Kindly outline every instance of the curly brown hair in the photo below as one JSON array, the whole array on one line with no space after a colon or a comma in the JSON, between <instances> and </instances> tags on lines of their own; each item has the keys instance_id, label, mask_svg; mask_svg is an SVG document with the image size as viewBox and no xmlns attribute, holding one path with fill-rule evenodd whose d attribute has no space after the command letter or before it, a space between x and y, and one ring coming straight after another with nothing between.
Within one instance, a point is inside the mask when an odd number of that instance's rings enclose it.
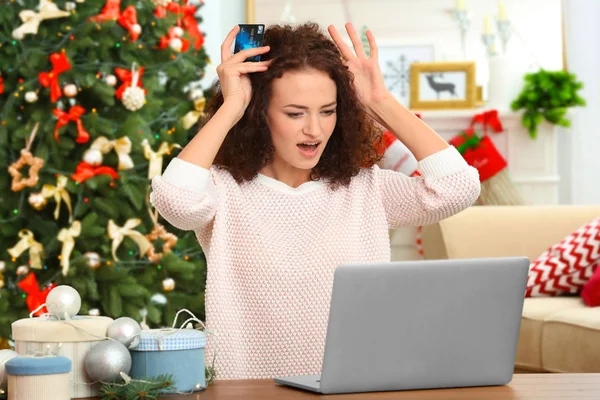
<instances>
[{"instance_id":1,"label":"curly brown hair","mask_svg":"<svg viewBox=\"0 0 600 400\"><path fill-rule=\"evenodd\" d=\"M264 45L270 45L270 52L261 56L261 61L273 59L267 71L250 74L252 89L252 97L243 116L227 135L214 161L214 165L228 171L238 183L252 180L262 168L272 162L275 151L266 119L273 80L281 77L288 71L310 68L326 72L337 85L337 123L318 163L311 172L310 180L325 179L333 188L349 184L352 177L357 175L361 168L373 166L381 157L381 153L378 149L381 142L381 131L367 114L359 99L353 83L353 77L335 43L323 34L316 23L307 23L294 27L287 25L270 25L264 35ZM217 85L217 91L206 110L205 121L211 118L223 103L223 96Z\"/></svg>"}]
</instances>

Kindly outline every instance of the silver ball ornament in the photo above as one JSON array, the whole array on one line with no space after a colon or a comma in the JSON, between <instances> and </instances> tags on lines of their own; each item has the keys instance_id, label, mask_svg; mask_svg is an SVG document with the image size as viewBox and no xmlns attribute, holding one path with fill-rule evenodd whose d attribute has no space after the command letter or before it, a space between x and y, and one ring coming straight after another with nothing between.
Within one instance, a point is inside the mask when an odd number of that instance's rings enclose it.
<instances>
[{"instance_id":1,"label":"silver ball ornament","mask_svg":"<svg viewBox=\"0 0 600 400\"><path fill-rule=\"evenodd\" d=\"M174 290L176 285L175 281L171 278L167 278L162 281L163 290L166 292L170 292Z\"/></svg>"},{"instance_id":2,"label":"silver ball ornament","mask_svg":"<svg viewBox=\"0 0 600 400\"><path fill-rule=\"evenodd\" d=\"M46 301L46 307L51 315L58 319L67 319L67 315L70 317L76 316L81 307L81 298L78 292L73 287L66 285L60 285L51 290L48 295Z\"/></svg>"},{"instance_id":3,"label":"silver ball ornament","mask_svg":"<svg viewBox=\"0 0 600 400\"><path fill-rule=\"evenodd\" d=\"M141 25L137 24L133 24L135 25L132 25L132 31L137 34L141 34L142 30L142 29Z\"/></svg>"},{"instance_id":4,"label":"silver ball ornament","mask_svg":"<svg viewBox=\"0 0 600 400\"><path fill-rule=\"evenodd\" d=\"M126 108L131 111L136 111L142 108L145 102L145 93L143 89L139 87L135 86L135 87L130 86L124 91L122 98L122 102L125 107Z\"/></svg>"},{"instance_id":5,"label":"silver ball ornament","mask_svg":"<svg viewBox=\"0 0 600 400\"><path fill-rule=\"evenodd\" d=\"M76 3L71 1L67 1L65 4L65 9L68 11L72 11L76 9Z\"/></svg>"},{"instance_id":6,"label":"silver ball ornament","mask_svg":"<svg viewBox=\"0 0 600 400\"><path fill-rule=\"evenodd\" d=\"M5 364L12 359L18 356L18 353L12 350L4 349L0 351L0 390L6 391L7 388L8 378L6 374Z\"/></svg>"},{"instance_id":7,"label":"silver ball ornament","mask_svg":"<svg viewBox=\"0 0 600 400\"><path fill-rule=\"evenodd\" d=\"M87 252L83 254L87 266L93 269L97 269L100 267L101 263L101 259L98 253L92 252Z\"/></svg>"},{"instance_id":8,"label":"silver ball ornament","mask_svg":"<svg viewBox=\"0 0 600 400\"><path fill-rule=\"evenodd\" d=\"M161 293L157 293L153 295L152 296L150 300L152 303L160 305L164 305L167 304L167 300L166 296Z\"/></svg>"},{"instance_id":9,"label":"silver ball ornament","mask_svg":"<svg viewBox=\"0 0 600 400\"><path fill-rule=\"evenodd\" d=\"M132 362L129 350L121 343L111 340L106 340L98 343L91 348L87 353L85 357L84 363L86 371L91 381L108 382L115 382L121 379L121 372L125 374L129 374Z\"/></svg>"},{"instance_id":10,"label":"silver ball ornament","mask_svg":"<svg viewBox=\"0 0 600 400\"><path fill-rule=\"evenodd\" d=\"M29 91L25 93L24 97L26 102L29 103L33 103L37 102L38 98L38 96L36 92L34 91Z\"/></svg>"},{"instance_id":11,"label":"silver ball ornament","mask_svg":"<svg viewBox=\"0 0 600 400\"><path fill-rule=\"evenodd\" d=\"M70 98L74 97L77 95L78 91L78 89L76 85L74 84L67 84L63 89L63 91L64 95Z\"/></svg>"},{"instance_id":12,"label":"silver ball ornament","mask_svg":"<svg viewBox=\"0 0 600 400\"><path fill-rule=\"evenodd\" d=\"M22 265L17 268L16 273L17 276L23 276L29 273L30 270L28 266L26 265Z\"/></svg>"},{"instance_id":13,"label":"silver ball ornament","mask_svg":"<svg viewBox=\"0 0 600 400\"><path fill-rule=\"evenodd\" d=\"M184 33L184 31L181 27L177 26L173 28L173 34L178 37L182 37Z\"/></svg>"},{"instance_id":14,"label":"silver ball ornament","mask_svg":"<svg viewBox=\"0 0 600 400\"><path fill-rule=\"evenodd\" d=\"M103 156L102 152L98 149L93 148L89 148L84 152L83 159L85 162L93 166L98 166L102 164L103 160Z\"/></svg>"},{"instance_id":15,"label":"silver ball ornament","mask_svg":"<svg viewBox=\"0 0 600 400\"><path fill-rule=\"evenodd\" d=\"M119 342L129 349L136 347L139 342L141 330L140 324L132 318L126 317L121 317L114 320L108 328L107 332L107 336Z\"/></svg>"}]
</instances>

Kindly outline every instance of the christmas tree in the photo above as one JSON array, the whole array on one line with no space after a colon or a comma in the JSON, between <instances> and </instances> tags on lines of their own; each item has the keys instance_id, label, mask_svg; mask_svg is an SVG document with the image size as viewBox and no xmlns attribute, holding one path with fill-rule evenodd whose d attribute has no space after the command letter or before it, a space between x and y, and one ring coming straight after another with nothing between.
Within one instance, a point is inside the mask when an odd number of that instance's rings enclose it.
<instances>
[{"instance_id":1,"label":"christmas tree","mask_svg":"<svg viewBox=\"0 0 600 400\"><path fill-rule=\"evenodd\" d=\"M10 338L10 323L31 313L40 316L47 291L55 285L71 285L82 295L81 315L129 316L152 327L171 325L176 312L185 307L204 319L205 259L193 233L179 231L160 218L149 202L151 178L158 174L195 131L206 100L200 84L208 59L203 47L204 36L199 27L198 5L182 0L73 0L0 0L0 337Z\"/></svg>"}]
</instances>

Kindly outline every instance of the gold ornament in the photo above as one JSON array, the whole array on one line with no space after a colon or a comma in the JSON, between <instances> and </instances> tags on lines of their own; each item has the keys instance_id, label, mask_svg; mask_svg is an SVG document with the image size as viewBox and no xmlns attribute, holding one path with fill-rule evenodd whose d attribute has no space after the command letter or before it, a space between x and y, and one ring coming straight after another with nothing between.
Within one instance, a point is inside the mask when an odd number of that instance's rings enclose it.
<instances>
[{"instance_id":1,"label":"gold ornament","mask_svg":"<svg viewBox=\"0 0 600 400\"><path fill-rule=\"evenodd\" d=\"M79 236L81 232L81 225L80 221L75 220L72 224L70 228L65 228L61 229L58 235L58 240L63 243L61 253L61 262L62 272L63 276L67 276L70 265L70 256L75 246L75 237Z\"/></svg>"},{"instance_id":2,"label":"gold ornament","mask_svg":"<svg viewBox=\"0 0 600 400\"><path fill-rule=\"evenodd\" d=\"M121 243L125 237L128 237L135 241L139 248L140 252L140 257L146 254L152 245L144 235L137 231L132 230L142 222L140 218L133 218L126 221L125 225L121 227L115 224L113 220L109 220L107 229L109 238L112 239L112 253L114 261L119 261L116 252Z\"/></svg>"},{"instance_id":3,"label":"gold ornament","mask_svg":"<svg viewBox=\"0 0 600 400\"><path fill-rule=\"evenodd\" d=\"M124 136L115 140L110 140L103 136L96 138L90 147L90 149L97 150L101 153L104 154L114 150L117 154L119 160L118 167L119 170L124 170L133 168L134 164L129 154L132 149L132 143L128 136Z\"/></svg>"},{"instance_id":4,"label":"gold ornament","mask_svg":"<svg viewBox=\"0 0 600 400\"><path fill-rule=\"evenodd\" d=\"M28 274L30 270L28 266L24 265L22 265L17 268L16 273L17 276L23 276Z\"/></svg>"},{"instance_id":5,"label":"gold ornament","mask_svg":"<svg viewBox=\"0 0 600 400\"><path fill-rule=\"evenodd\" d=\"M87 252L83 255L86 261L86 265L91 268L94 269L98 269L101 265L101 259L98 253L92 252Z\"/></svg>"},{"instance_id":6,"label":"gold ornament","mask_svg":"<svg viewBox=\"0 0 600 400\"><path fill-rule=\"evenodd\" d=\"M26 229L22 229L19 233L20 241L13 247L7 250L11 256L15 258L19 257L25 250L29 250L29 257L31 262L31 266L36 269L42 269L42 263L41 261L44 249L42 244L36 241L32 232Z\"/></svg>"},{"instance_id":7,"label":"gold ornament","mask_svg":"<svg viewBox=\"0 0 600 400\"><path fill-rule=\"evenodd\" d=\"M188 129L194 125L198 121L200 117L204 116L204 111L206 103L206 98L203 96L194 100L194 106L195 110L189 111L183 118L183 125L185 129Z\"/></svg>"},{"instance_id":8,"label":"gold ornament","mask_svg":"<svg viewBox=\"0 0 600 400\"><path fill-rule=\"evenodd\" d=\"M32 143L40 123L36 123L32 132L30 139L26 141L26 147L21 150L21 155L19 159L8 167L9 174L13 177L11 189L16 192L22 190L26 187L33 187L38 183L39 179L38 173L44 164L44 160L38 157L34 157L30 151L30 147ZM25 178L22 178L21 170L25 165L29 165L29 177Z\"/></svg>"},{"instance_id":9,"label":"gold ornament","mask_svg":"<svg viewBox=\"0 0 600 400\"><path fill-rule=\"evenodd\" d=\"M159 147L158 151L154 152L151 147L147 139L144 139L141 144L143 148L145 158L150 161L149 166L148 175L148 179L152 179L156 176L161 174L162 170L163 156L170 153L174 148L181 148L181 146L177 144L168 144L167 142L163 142Z\"/></svg>"},{"instance_id":10,"label":"gold ornament","mask_svg":"<svg viewBox=\"0 0 600 400\"><path fill-rule=\"evenodd\" d=\"M4 285L5 285L3 272L4 272L6 267L6 263L4 261L0 261L0 289L4 287Z\"/></svg>"},{"instance_id":11,"label":"gold ornament","mask_svg":"<svg viewBox=\"0 0 600 400\"><path fill-rule=\"evenodd\" d=\"M41 194L44 198L48 199L53 196L56 204L54 215L55 219L59 219L60 211L61 199L64 201L69 211L69 221L71 221L73 217L72 213L72 209L70 196L65 187L68 181L68 178L60 174L57 178L57 185L55 186L48 184L43 185Z\"/></svg>"},{"instance_id":12,"label":"gold ornament","mask_svg":"<svg viewBox=\"0 0 600 400\"><path fill-rule=\"evenodd\" d=\"M60 10L57 5L48 0L40 0L37 13L32 10L22 10L19 14L20 19L22 20L23 24L12 32L13 39L22 40L26 34L37 34L38 32L39 24L44 20L67 17L72 14L69 12Z\"/></svg>"},{"instance_id":13,"label":"gold ornament","mask_svg":"<svg viewBox=\"0 0 600 400\"><path fill-rule=\"evenodd\" d=\"M0 338L0 350L7 349L11 349L11 347L9 343L8 339L1 337Z\"/></svg>"},{"instance_id":14,"label":"gold ornament","mask_svg":"<svg viewBox=\"0 0 600 400\"><path fill-rule=\"evenodd\" d=\"M28 201L31 206L35 209L39 211L43 209L47 204L47 198L44 197L41 193L37 192L33 193L31 193L28 198Z\"/></svg>"},{"instance_id":15,"label":"gold ornament","mask_svg":"<svg viewBox=\"0 0 600 400\"><path fill-rule=\"evenodd\" d=\"M166 292L170 292L174 290L176 285L174 280L171 278L167 278L162 281L163 290Z\"/></svg>"}]
</instances>

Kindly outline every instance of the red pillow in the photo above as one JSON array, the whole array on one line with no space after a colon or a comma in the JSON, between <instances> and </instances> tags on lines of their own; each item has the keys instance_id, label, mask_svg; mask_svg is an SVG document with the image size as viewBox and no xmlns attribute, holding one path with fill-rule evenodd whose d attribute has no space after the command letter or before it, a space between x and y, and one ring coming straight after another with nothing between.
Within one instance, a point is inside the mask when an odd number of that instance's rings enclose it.
<instances>
[{"instance_id":1,"label":"red pillow","mask_svg":"<svg viewBox=\"0 0 600 400\"><path fill-rule=\"evenodd\" d=\"M533 262L530 268L526 293L526 297L554 296L564 294L575 294L580 293L584 285L593 275L600 260L600 217L581 227L558 243L551 247L537 259Z\"/></svg>"},{"instance_id":2,"label":"red pillow","mask_svg":"<svg viewBox=\"0 0 600 400\"><path fill-rule=\"evenodd\" d=\"M600 268L596 268L593 275L583 287L581 292L581 296L586 305L593 307L600 306Z\"/></svg>"}]
</instances>

